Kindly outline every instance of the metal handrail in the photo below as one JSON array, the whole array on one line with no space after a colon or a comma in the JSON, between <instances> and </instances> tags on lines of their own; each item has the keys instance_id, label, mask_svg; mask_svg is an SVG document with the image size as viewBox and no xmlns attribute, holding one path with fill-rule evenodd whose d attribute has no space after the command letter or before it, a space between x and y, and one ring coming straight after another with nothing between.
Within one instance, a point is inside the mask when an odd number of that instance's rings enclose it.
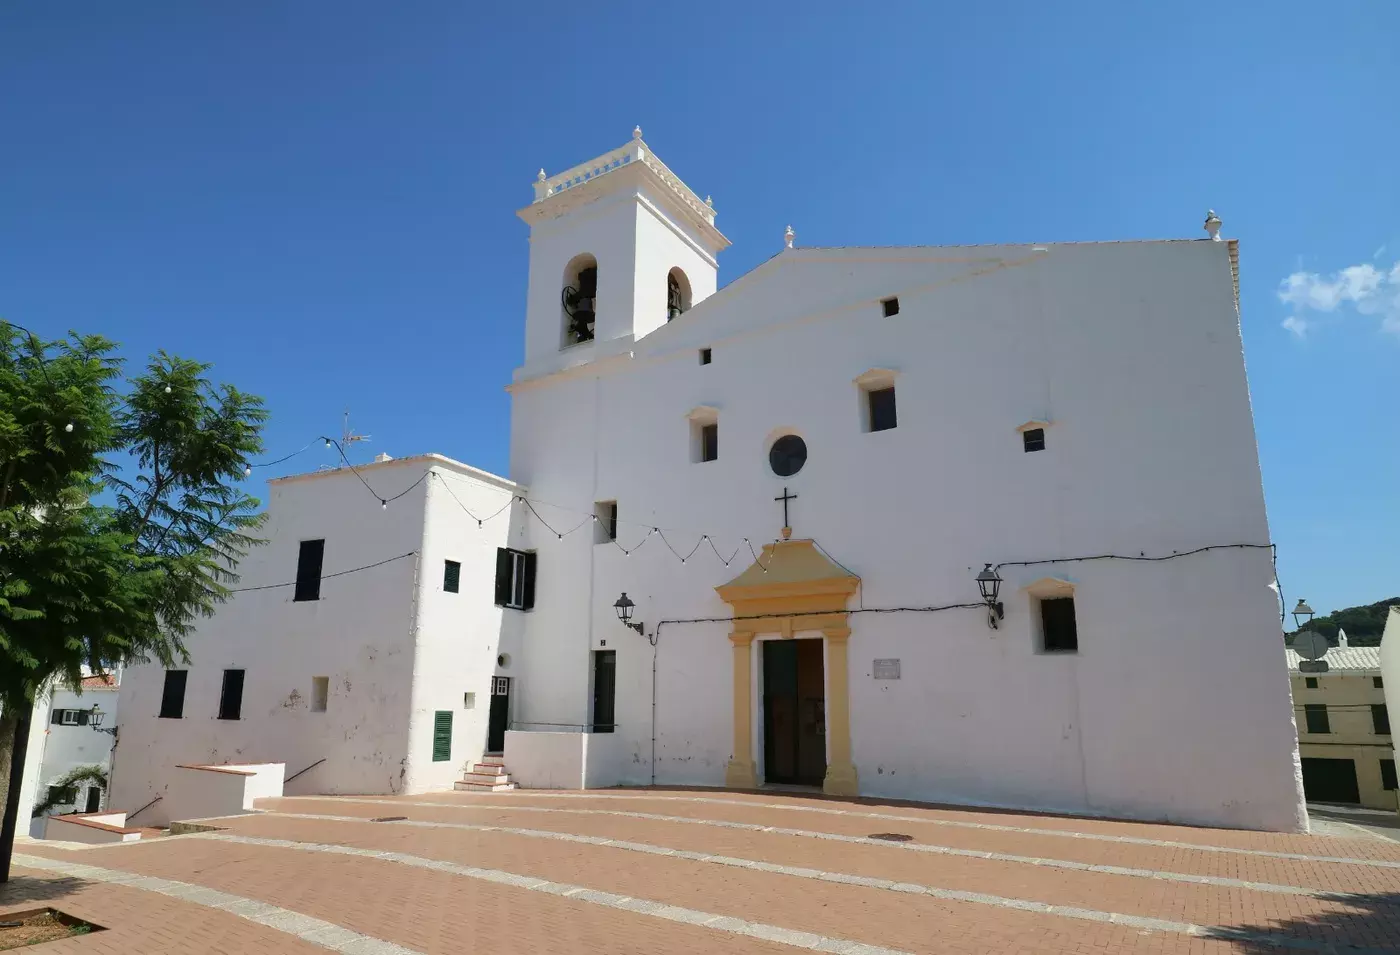
<instances>
[{"instance_id":1,"label":"metal handrail","mask_svg":"<svg viewBox=\"0 0 1400 955\"><path fill-rule=\"evenodd\" d=\"M128 823L137 815L149 808L157 802L162 800L164 796L158 795L149 802L134 812L128 814L126 818Z\"/></svg>"},{"instance_id":2,"label":"metal handrail","mask_svg":"<svg viewBox=\"0 0 1400 955\"><path fill-rule=\"evenodd\" d=\"M327 761L327 758L323 758L308 766L284 780L284 784L289 783L296 778L314 768Z\"/></svg>"},{"instance_id":3,"label":"metal handrail","mask_svg":"<svg viewBox=\"0 0 1400 955\"><path fill-rule=\"evenodd\" d=\"M512 721L509 725L510 729L514 730L526 727L547 727L567 729L582 732L612 732L618 728L618 724L593 723L589 724L518 721Z\"/></svg>"}]
</instances>

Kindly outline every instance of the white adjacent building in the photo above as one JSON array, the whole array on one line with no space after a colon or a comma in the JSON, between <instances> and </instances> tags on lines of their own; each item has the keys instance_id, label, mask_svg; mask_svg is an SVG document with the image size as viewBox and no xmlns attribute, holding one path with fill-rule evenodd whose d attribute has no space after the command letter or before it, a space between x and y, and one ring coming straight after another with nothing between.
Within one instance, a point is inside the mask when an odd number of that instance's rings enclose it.
<instances>
[{"instance_id":1,"label":"white adjacent building","mask_svg":"<svg viewBox=\"0 0 1400 955\"><path fill-rule=\"evenodd\" d=\"M119 709L120 668L114 673L84 676L78 689L58 684L41 696L34 708L21 793L19 826L33 835L42 833L45 816L78 812L95 812L103 808L105 789L93 774L82 773L80 778L71 778L81 770L94 770L109 777ZM93 721L94 709L101 713L101 719ZM33 811L42 806L45 810L36 817Z\"/></svg>"},{"instance_id":2,"label":"white adjacent building","mask_svg":"<svg viewBox=\"0 0 1400 955\"><path fill-rule=\"evenodd\" d=\"M729 242L715 227L715 210L655 157L638 132L624 147L535 185L535 201L519 212L531 229L524 362L513 377L511 478L531 488L519 549L537 557L537 598L518 643L511 717L520 726L575 725L605 732L508 733L505 764L522 785L674 784L749 787L775 782L821 785L828 793L980 804L1281 830L1306 828L1298 754L1239 326L1237 244L1220 240L1213 213L1204 239L957 247L798 247L790 228L779 254L718 290L718 258ZM976 575L989 563L999 570L1003 618L991 624L980 604ZM625 591L645 635L622 626L615 605ZM592 512L601 519L577 533L558 535Z\"/></svg>"},{"instance_id":3,"label":"white adjacent building","mask_svg":"<svg viewBox=\"0 0 1400 955\"><path fill-rule=\"evenodd\" d=\"M237 591L189 640L190 666L167 670L153 663L127 669L121 689L123 718L110 804L132 813L152 803L127 824L154 825L171 821L165 798L184 766L286 764L287 793L391 793L449 789L487 746L493 677L509 673L519 631L494 603L497 548L507 542L514 483L438 455L428 454L349 468L317 471L271 481L267 522L258 534L268 541L242 560ZM497 736L504 734L504 711L498 706Z\"/></svg>"}]
</instances>

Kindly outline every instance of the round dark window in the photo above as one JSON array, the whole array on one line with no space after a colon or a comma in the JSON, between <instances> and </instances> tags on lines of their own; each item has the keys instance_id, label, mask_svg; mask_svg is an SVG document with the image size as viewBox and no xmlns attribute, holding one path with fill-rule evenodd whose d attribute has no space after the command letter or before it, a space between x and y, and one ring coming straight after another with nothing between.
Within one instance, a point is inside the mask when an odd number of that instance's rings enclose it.
<instances>
[{"instance_id":1,"label":"round dark window","mask_svg":"<svg viewBox=\"0 0 1400 955\"><path fill-rule=\"evenodd\" d=\"M807 458L807 448L803 438L790 434L779 438L771 447L769 456L771 468L776 475L786 477L794 475L802 469Z\"/></svg>"}]
</instances>

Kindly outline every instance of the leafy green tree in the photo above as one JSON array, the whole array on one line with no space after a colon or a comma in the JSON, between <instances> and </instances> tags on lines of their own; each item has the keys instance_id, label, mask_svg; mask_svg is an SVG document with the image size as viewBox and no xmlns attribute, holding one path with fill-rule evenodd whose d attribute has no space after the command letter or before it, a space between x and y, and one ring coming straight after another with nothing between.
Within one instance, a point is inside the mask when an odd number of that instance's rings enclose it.
<instances>
[{"instance_id":1,"label":"leafy green tree","mask_svg":"<svg viewBox=\"0 0 1400 955\"><path fill-rule=\"evenodd\" d=\"M97 673L123 663L155 659L167 665L188 661L185 640L198 618L211 615L237 580L237 563L258 540L252 535L262 520L257 501L239 487L249 458L262 450L260 432L267 415L259 398L204 378L210 366L158 352L141 373L126 379L114 343L94 335L47 342L0 321L0 770L8 770L8 795L0 838L0 882L7 878L33 702L55 681L78 685L84 666Z\"/></svg>"}]
</instances>

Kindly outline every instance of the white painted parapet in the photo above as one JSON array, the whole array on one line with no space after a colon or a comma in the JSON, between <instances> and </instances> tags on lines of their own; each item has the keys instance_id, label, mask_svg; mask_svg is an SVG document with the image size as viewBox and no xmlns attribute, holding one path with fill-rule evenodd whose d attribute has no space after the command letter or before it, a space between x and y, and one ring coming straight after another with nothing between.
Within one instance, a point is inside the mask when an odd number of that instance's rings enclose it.
<instances>
[{"instance_id":1,"label":"white painted parapet","mask_svg":"<svg viewBox=\"0 0 1400 955\"><path fill-rule=\"evenodd\" d=\"M504 760L512 778L522 789L576 789L604 788L617 785L621 779L618 769L619 736L607 733L507 731L506 735Z\"/></svg>"},{"instance_id":2,"label":"white painted parapet","mask_svg":"<svg viewBox=\"0 0 1400 955\"><path fill-rule=\"evenodd\" d=\"M255 799L282 796L286 765L282 763L235 765L184 765L175 767L179 771L172 778L166 800L166 814L173 821L234 815L253 812Z\"/></svg>"},{"instance_id":3,"label":"white painted parapet","mask_svg":"<svg viewBox=\"0 0 1400 955\"><path fill-rule=\"evenodd\" d=\"M57 815L48 816L44 821L43 839L91 844L109 844L139 841L142 833L137 829L126 828L126 812L104 812L100 813Z\"/></svg>"}]
</instances>

